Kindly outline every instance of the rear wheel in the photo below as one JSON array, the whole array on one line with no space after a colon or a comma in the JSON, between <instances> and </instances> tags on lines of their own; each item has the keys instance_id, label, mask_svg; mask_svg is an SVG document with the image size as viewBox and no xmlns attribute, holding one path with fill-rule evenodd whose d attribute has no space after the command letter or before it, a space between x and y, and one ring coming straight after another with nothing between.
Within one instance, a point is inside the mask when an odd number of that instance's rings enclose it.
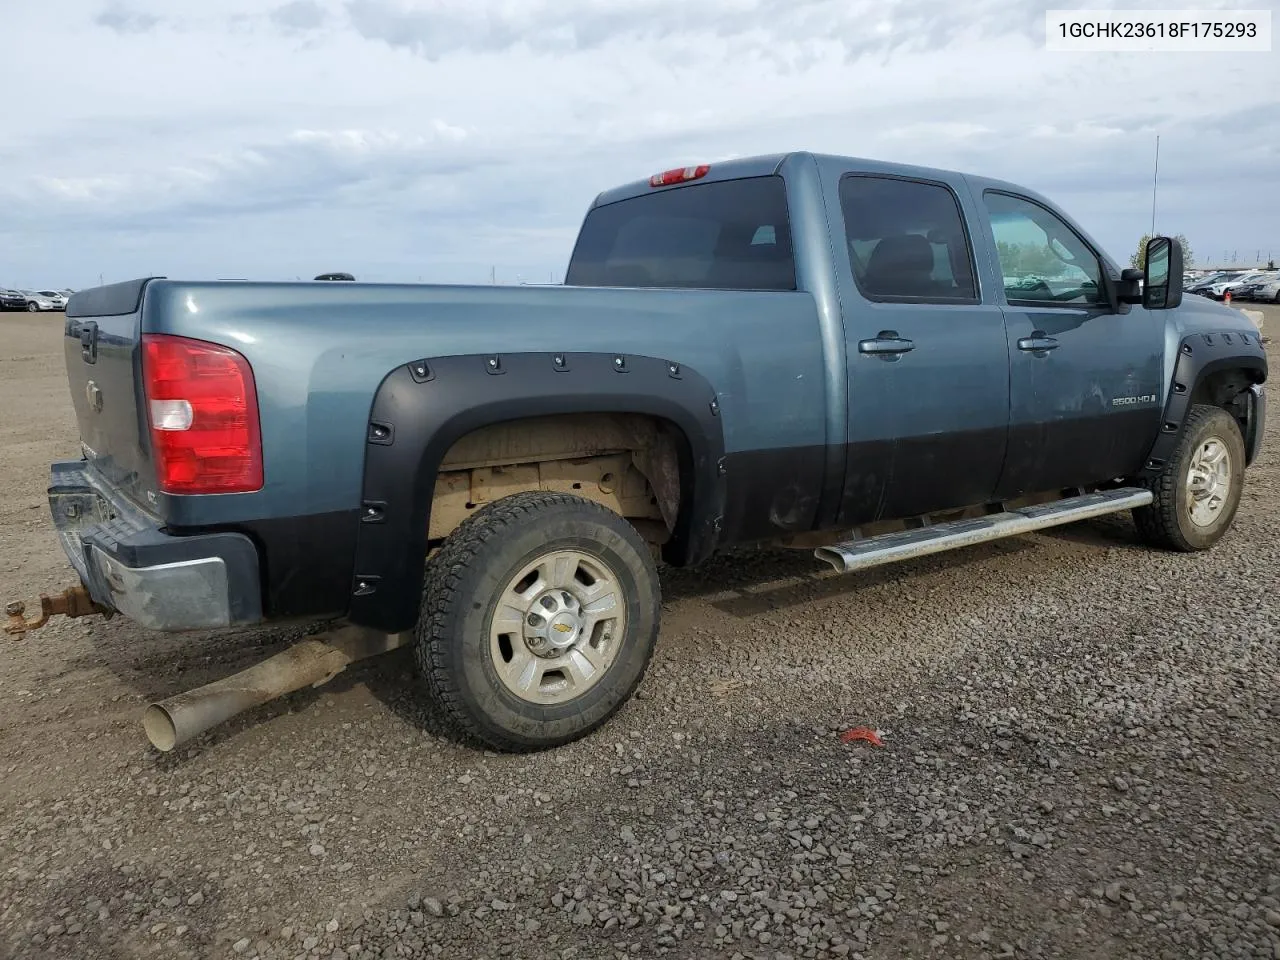
<instances>
[{"instance_id":1,"label":"rear wheel","mask_svg":"<svg viewBox=\"0 0 1280 960\"><path fill-rule=\"evenodd\" d=\"M1208 405L1194 405L1189 413L1175 452L1152 486L1155 499L1151 505L1133 510L1136 527L1143 540L1151 545L1182 551L1204 550L1214 545L1230 528L1239 505L1244 480L1245 450L1239 426L1231 415L1219 407Z\"/></svg>"},{"instance_id":2,"label":"rear wheel","mask_svg":"<svg viewBox=\"0 0 1280 960\"><path fill-rule=\"evenodd\" d=\"M602 506L574 495L531 491L505 498L477 511L462 524L428 562L417 634L416 659L426 692L453 726L498 750L532 751L568 743L600 727L633 695L651 659L658 631L660 592L656 567L646 544L627 521Z\"/></svg>"}]
</instances>

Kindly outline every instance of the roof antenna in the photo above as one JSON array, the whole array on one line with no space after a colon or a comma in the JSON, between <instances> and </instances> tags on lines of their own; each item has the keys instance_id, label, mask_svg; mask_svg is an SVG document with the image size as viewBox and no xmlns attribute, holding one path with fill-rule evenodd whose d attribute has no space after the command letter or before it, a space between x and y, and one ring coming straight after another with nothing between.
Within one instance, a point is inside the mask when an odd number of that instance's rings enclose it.
<instances>
[{"instance_id":1,"label":"roof antenna","mask_svg":"<svg viewBox=\"0 0 1280 960\"><path fill-rule=\"evenodd\" d=\"M1159 148L1160 138L1158 134L1156 138L1155 161L1153 175L1152 221L1151 232L1151 236L1155 237L1156 219L1156 203L1158 180L1158 170Z\"/></svg>"}]
</instances>

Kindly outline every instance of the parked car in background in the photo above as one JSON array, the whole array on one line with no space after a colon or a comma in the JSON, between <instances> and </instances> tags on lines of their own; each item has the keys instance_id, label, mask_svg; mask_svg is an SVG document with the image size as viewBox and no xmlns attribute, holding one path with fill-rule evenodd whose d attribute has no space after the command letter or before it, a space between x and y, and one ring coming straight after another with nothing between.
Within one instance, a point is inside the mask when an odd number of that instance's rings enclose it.
<instances>
[{"instance_id":1,"label":"parked car in background","mask_svg":"<svg viewBox=\"0 0 1280 960\"><path fill-rule=\"evenodd\" d=\"M1223 299L1227 289L1233 289L1236 284L1245 278L1246 274L1240 270L1223 274L1217 277L1197 285L1195 292L1202 296L1218 300Z\"/></svg>"},{"instance_id":2,"label":"parked car in background","mask_svg":"<svg viewBox=\"0 0 1280 960\"><path fill-rule=\"evenodd\" d=\"M22 291L13 289L0 288L0 311L27 310L27 300L26 296Z\"/></svg>"},{"instance_id":3,"label":"parked car in background","mask_svg":"<svg viewBox=\"0 0 1280 960\"><path fill-rule=\"evenodd\" d=\"M353 281L356 279L352 274L344 272L331 272L318 275L314 279L318 281Z\"/></svg>"},{"instance_id":4,"label":"parked car in background","mask_svg":"<svg viewBox=\"0 0 1280 960\"><path fill-rule=\"evenodd\" d=\"M1221 292L1216 296L1219 300L1229 291L1234 299L1245 289L1269 277L1268 272L1259 270L1246 272L1241 275L1235 280L1225 283Z\"/></svg>"},{"instance_id":5,"label":"parked car in background","mask_svg":"<svg viewBox=\"0 0 1280 960\"><path fill-rule=\"evenodd\" d=\"M1271 271L1265 276L1251 283L1241 287L1238 292L1233 292L1233 299L1238 297L1245 300L1265 302L1275 302L1280 303L1280 272Z\"/></svg>"},{"instance_id":6,"label":"parked car in background","mask_svg":"<svg viewBox=\"0 0 1280 960\"><path fill-rule=\"evenodd\" d=\"M55 305L55 309L64 310L68 299L66 295L60 291L52 290L40 290L35 292L40 296L49 300Z\"/></svg>"},{"instance_id":7,"label":"parked car in background","mask_svg":"<svg viewBox=\"0 0 1280 960\"><path fill-rule=\"evenodd\" d=\"M1214 283L1229 276L1229 272L1223 271L1217 271L1201 276L1185 288L1183 292L1202 294L1202 292Z\"/></svg>"},{"instance_id":8,"label":"parked car in background","mask_svg":"<svg viewBox=\"0 0 1280 960\"><path fill-rule=\"evenodd\" d=\"M26 309L30 312L53 311L60 311L65 310L66 300L59 295L55 295L56 299L40 291L22 290L26 303Z\"/></svg>"}]
</instances>

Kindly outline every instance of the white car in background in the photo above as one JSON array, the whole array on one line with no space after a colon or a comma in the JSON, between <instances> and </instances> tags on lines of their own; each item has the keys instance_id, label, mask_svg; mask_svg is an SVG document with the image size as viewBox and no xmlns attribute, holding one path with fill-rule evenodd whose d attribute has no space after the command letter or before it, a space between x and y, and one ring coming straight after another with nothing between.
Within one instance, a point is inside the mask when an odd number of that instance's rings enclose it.
<instances>
[{"instance_id":1,"label":"white car in background","mask_svg":"<svg viewBox=\"0 0 1280 960\"><path fill-rule=\"evenodd\" d=\"M62 295L54 291L40 291L22 290L21 293L26 297L27 303L26 309L30 312L55 311L65 311L66 299Z\"/></svg>"},{"instance_id":2,"label":"white car in background","mask_svg":"<svg viewBox=\"0 0 1280 960\"><path fill-rule=\"evenodd\" d=\"M1234 279L1221 281L1212 285L1209 289L1214 299L1222 300L1229 291L1234 298L1237 290L1269 277L1266 271L1252 271L1242 274Z\"/></svg>"}]
</instances>

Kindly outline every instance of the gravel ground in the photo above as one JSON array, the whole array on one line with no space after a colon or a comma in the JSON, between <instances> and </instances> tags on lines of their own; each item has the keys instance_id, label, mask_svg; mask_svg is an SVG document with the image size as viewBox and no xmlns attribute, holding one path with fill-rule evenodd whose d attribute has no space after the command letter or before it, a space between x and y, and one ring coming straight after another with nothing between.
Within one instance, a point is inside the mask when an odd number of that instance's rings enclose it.
<instances>
[{"instance_id":1,"label":"gravel ground","mask_svg":"<svg viewBox=\"0 0 1280 960\"><path fill-rule=\"evenodd\" d=\"M409 657L401 652L242 717L169 756L150 749L137 723L143 704L249 665L298 635L269 630L175 640L116 622L62 622L0 650L0 956L29 958L704 957L1003 957L1280 958L1280 663L1277 607L1280 414L1274 411L1262 459L1251 471L1234 533L1207 555L1167 555L1138 547L1128 517L1072 526L845 578L828 574L806 553L766 553L665 575L664 633L640 696L596 736L554 752L519 758L485 753L444 740L411 695ZM0 316L1 571L6 597L63 587L68 578L42 504L47 460L74 452L74 432L58 355L58 321ZM884 747L840 739L852 724L881 730Z\"/></svg>"}]
</instances>

